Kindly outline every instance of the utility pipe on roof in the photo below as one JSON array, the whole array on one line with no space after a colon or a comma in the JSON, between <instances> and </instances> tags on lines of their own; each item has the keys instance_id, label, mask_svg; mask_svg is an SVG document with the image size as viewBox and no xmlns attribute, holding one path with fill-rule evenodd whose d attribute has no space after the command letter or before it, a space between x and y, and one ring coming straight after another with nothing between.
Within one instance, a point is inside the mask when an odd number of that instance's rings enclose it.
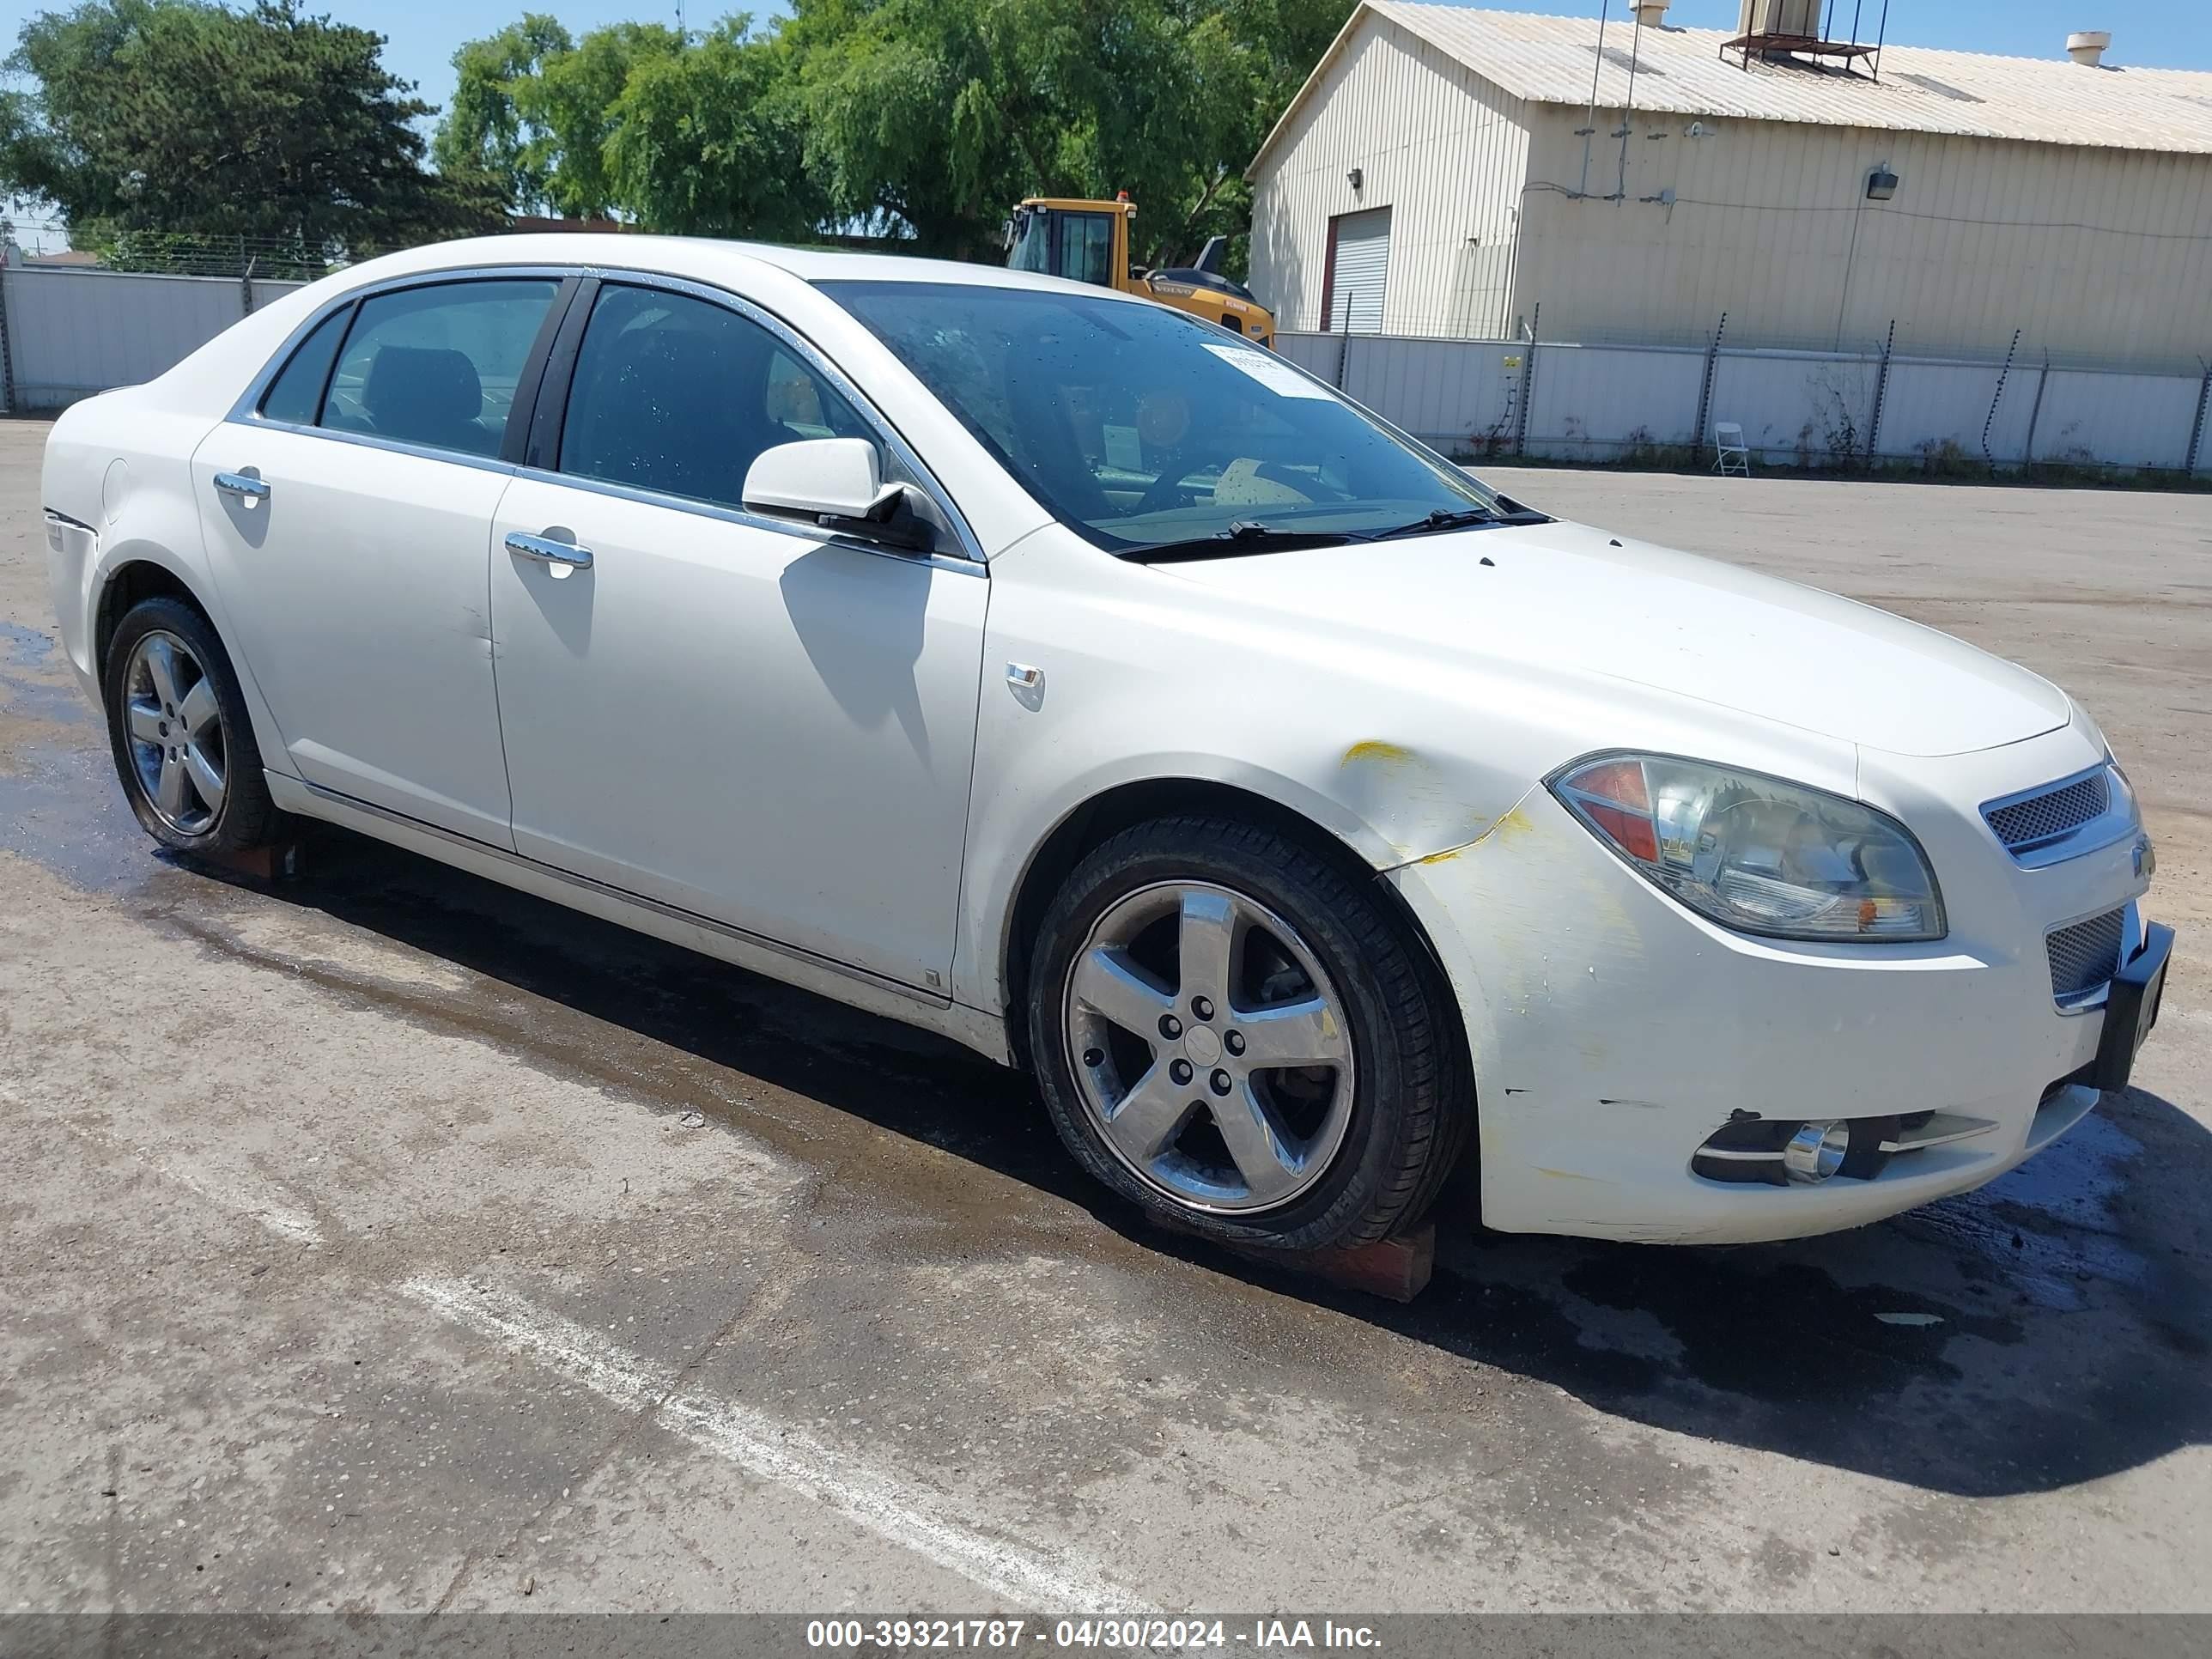
<instances>
[{"instance_id":1,"label":"utility pipe on roof","mask_svg":"<svg viewBox=\"0 0 2212 1659\"><path fill-rule=\"evenodd\" d=\"M1620 202L1626 199L1626 172L1632 123L1633 95L1640 50L1640 38L1643 26L1642 8L1636 9L1636 24L1632 43L1628 84L1620 130L1620 150L1617 190L1613 200Z\"/></svg>"},{"instance_id":2,"label":"utility pipe on roof","mask_svg":"<svg viewBox=\"0 0 2212 1659\"><path fill-rule=\"evenodd\" d=\"M1587 198L1589 168L1592 153L1591 141L1595 132L1595 110L1600 76L1603 64L1603 46L1609 11L1609 0L1602 0L1599 31L1594 57L1592 83L1583 134L1585 144L1580 186L1575 194L1575 199Z\"/></svg>"}]
</instances>

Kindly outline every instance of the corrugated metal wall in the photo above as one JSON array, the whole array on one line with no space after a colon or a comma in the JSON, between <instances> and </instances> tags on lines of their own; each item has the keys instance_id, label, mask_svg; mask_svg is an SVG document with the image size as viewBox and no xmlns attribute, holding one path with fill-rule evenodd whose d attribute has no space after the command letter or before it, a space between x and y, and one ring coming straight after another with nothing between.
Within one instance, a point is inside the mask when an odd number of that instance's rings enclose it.
<instances>
[{"instance_id":1,"label":"corrugated metal wall","mask_svg":"<svg viewBox=\"0 0 2212 1659\"><path fill-rule=\"evenodd\" d=\"M1523 438L1518 404L1526 396L1525 453L1549 459L1601 462L1708 446L1713 422L1736 422L1763 465L1822 466L1859 462L1874 459L1936 465L1985 459L2006 465L2035 462L2178 470L2188 458L2205 377L2018 366L2007 374L1994 362L1893 358L1885 380L1879 354L1467 341L1285 332L1277 338L1284 354L1401 427L1462 458L1511 452ZM1710 358L1712 378L1704 439L1696 429ZM2212 474L2212 431L2198 444L2197 471Z\"/></svg>"},{"instance_id":2,"label":"corrugated metal wall","mask_svg":"<svg viewBox=\"0 0 2212 1659\"><path fill-rule=\"evenodd\" d=\"M58 409L93 392L153 379L246 314L245 296L240 279L111 272L82 268L27 266L0 270L0 302L5 305L9 378L15 411ZM253 285L257 308L301 284L257 280Z\"/></svg>"},{"instance_id":3,"label":"corrugated metal wall","mask_svg":"<svg viewBox=\"0 0 2212 1659\"><path fill-rule=\"evenodd\" d=\"M1389 333L1494 334L1505 327L1514 229L1528 158L1522 106L1482 77L1397 27L1377 20L1355 35L1329 69L1322 94L1306 101L1255 186L1251 283L1285 329L1316 329L1321 324L1328 221L1336 215L1387 206L1393 210L1391 263L1384 328ZM1363 179L1356 192L1347 176L1357 167Z\"/></svg>"},{"instance_id":4,"label":"corrugated metal wall","mask_svg":"<svg viewBox=\"0 0 2212 1659\"><path fill-rule=\"evenodd\" d=\"M1880 345L1894 321L1899 347L1927 355L2002 356L2019 330L2028 361L2182 371L2212 351L2212 158L1855 128L1650 114L1624 119L1620 109L1525 104L1390 21L1370 15L1353 32L1255 179L1254 287L1288 330L1316 328L1328 217L1358 208L1395 210L1389 332L1445 337L1511 337L1541 309L1540 331L1550 337L1659 343L1702 341L1725 312L1731 337L1765 346L1860 350ZM1880 163L1899 176L1891 201L1866 200L1866 175ZM1364 180L1356 195L1345 175L1357 166Z\"/></svg>"},{"instance_id":5,"label":"corrugated metal wall","mask_svg":"<svg viewBox=\"0 0 2212 1659\"><path fill-rule=\"evenodd\" d=\"M1534 110L1529 185L1515 308L1526 315L1542 304L1544 331L1568 337L1666 338L1708 333L1724 311L1731 334L1756 343L1857 349L1882 341L1894 319L1900 345L1948 353L2002 355L2017 329L2034 353L2133 365L2184 366L2212 351L2212 156L2156 155L1846 128L1707 121L1696 138L1682 117L1636 120L1629 143L1625 201L1570 200L1582 177L1583 112L1545 106ZM1600 111L1590 172L1593 193L1620 191L1619 113ZM1866 201L1865 177L1879 163L1899 175L1892 201Z\"/></svg>"}]
</instances>

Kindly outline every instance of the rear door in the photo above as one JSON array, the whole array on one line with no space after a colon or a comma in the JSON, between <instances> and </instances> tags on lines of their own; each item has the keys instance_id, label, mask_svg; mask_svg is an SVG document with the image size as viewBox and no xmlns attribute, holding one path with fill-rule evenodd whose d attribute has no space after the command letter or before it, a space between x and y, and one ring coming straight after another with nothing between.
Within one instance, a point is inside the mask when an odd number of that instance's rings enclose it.
<instances>
[{"instance_id":1,"label":"rear door","mask_svg":"<svg viewBox=\"0 0 2212 1659\"><path fill-rule=\"evenodd\" d=\"M191 468L210 557L240 636L241 667L254 675L285 742L282 766L311 783L479 840L510 847L508 799L494 685L488 586L492 516L513 470L501 458L518 387L527 386L550 331L563 281L555 275L436 281L375 293L334 312L304 337L254 409L217 427L196 453Z\"/></svg>"},{"instance_id":2,"label":"rear door","mask_svg":"<svg viewBox=\"0 0 2212 1659\"><path fill-rule=\"evenodd\" d=\"M1387 207L1335 216L1330 220L1324 287L1324 328L1330 331L1350 333L1380 333L1383 325L1391 235L1391 210Z\"/></svg>"}]
</instances>

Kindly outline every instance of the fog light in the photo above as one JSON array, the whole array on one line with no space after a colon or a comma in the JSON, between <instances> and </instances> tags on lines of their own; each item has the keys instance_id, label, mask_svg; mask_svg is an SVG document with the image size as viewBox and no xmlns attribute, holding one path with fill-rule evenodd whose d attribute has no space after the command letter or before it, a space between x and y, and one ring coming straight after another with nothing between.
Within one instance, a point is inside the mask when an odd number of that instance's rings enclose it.
<instances>
[{"instance_id":1,"label":"fog light","mask_svg":"<svg viewBox=\"0 0 2212 1659\"><path fill-rule=\"evenodd\" d=\"M1789 1180L1793 1183L1811 1184L1826 1181L1841 1170L1850 1148L1850 1126L1844 1121L1805 1123L1798 1128L1783 1149L1783 1161Z\"/></svg>"}]
</instances>

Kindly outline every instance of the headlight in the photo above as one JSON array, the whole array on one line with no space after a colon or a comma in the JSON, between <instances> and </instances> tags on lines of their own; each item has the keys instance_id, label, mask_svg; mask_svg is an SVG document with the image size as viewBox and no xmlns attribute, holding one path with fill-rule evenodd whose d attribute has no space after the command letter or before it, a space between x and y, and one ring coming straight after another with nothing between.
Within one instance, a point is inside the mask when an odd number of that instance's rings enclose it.
<instances>
[{"instance_id":1,"label":"headlight","mask_svg":"<svg viewBox=\"0 0 2212 1659\"><path fill-rule=\"evenodd\" d=\"M1815 941L1910 942L1941 939L1948 930L1934 873L1911 835L1897 821L1852 800L1753 773L1667 756L1607 756L1577 764L1549 781L1555 796L1623 859L1660 888L1723 926L1752 934Z\"/></svg>"}]
</instances>

